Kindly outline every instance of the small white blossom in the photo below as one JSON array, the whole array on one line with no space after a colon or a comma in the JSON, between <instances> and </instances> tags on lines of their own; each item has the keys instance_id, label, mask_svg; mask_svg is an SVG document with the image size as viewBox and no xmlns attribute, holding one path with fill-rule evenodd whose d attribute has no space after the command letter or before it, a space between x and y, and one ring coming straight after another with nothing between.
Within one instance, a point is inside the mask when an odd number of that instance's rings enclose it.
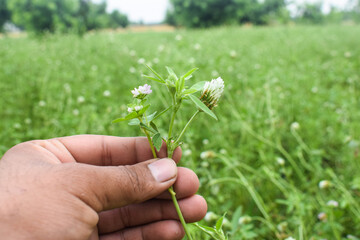
<instances>
[{"instance_id":1,"label":"small white blossom","mask_svg":"<svg viewBox=\"0 0 360 240\"><path fill-rule=\"evenodd\" d=\"M281 232L285 232L288 226L288 223L286 222L281 222L281 223L277 225L277 229Z\"/></svg>"},{"instance_id":2,"label":"small white blossom","mask_svg":"<svg viewBox=\"0 0 360 240\"><path fill-rule=\"evenodd\" d=\"M133 108L129 107L128 107L127 111L130 113L134 112L133 111Z\"/></svg>"},{"instance_id":3,"label":"small white blossom","mask_svg":"<svg viewBox=\"0 0 360 240\"><path fill-rule=\"evenodd\" d=\"M196 43L194 46L195 51L196 50L200 50L201 46L199 43Z\"/></svg>"},{"instance_id":4,"label":"small white blossom","mask_svg":"<svg viewBox=\"0 0 360 240\"><path fill-rule=\"evenodd\" d=\"M348 51L344 53L344 55L346 58L350 58L352 55L352 53Z\"/></svg>"},{"instance_id":5,"label":"small white blossom","mask_svg":"<svg viewBox=\"0 0 360 240\"><path fill-rule=\"evenodd\" d=\"M42 107L46 106L46 102L42 100L40 101L39 102L39 106Z\"/></svg>"},{"instance_id":6,"label":"small white blossom","mask_svg":"<svg viewBox=\"0 0 360 240\"><path fill-rule=\"evenodd\" d=\"M230 56L233 58L234 58L238 55L237 54L235 50L231 50L230 52Z\"/></svg>"},{"instance_id":7,"label":"small white blossom","mask_svg":"<svg viewBox=\"0 0 360 240\"><path fill-rule=\"evenodd\" d=\"M211 151L204 151L206 152L202 152L200 155L201 160L202 159L206 159L215 157L215 152Z\"/></svg>"},{"instance_id":8,"label":"small white blossom","mask_svg":"<svg viewBox=\"0 0 360 240\"><path fill-rule=\"evenodd\" d=\"M300 124L297 122L293 122L291 125L291 129L296 131L296 130L300 129Z\"/></svg>"},{"instance_id":9,"label":"small white blossom","mask_svg":"<svg viewBox=\"0 0 360 240\"><path fill-rule=\"evenodd\" d=\"M163 45L159 45L158 47L158 51L161 52L165 49L165 46Z\"/></svg>"},{"instance_id":10,"label":"small white blossom","mask_svg":"<svg viewBox=\"0 0 360 240\"><path fill-rule=\"evenodd\" d=\"M290 236L291 237L288 237L284 240L296 240L296 239Z\"/></svg>"},{"instance_id":11,"label":"small white blossom","mask_svg":"<svg viewBox=\"0 0 360 240\"><path fill-rule=\"evenodd\" d=\"M202 145L206 145L209 144L209 140L207 139L203 139L202 143L204 144Z\"/></svg>"},{"instance_id":12,"label":"small white blossom","mask_svg":"<svg viewBox=\"0 0 360 240\"><path fill-rule=\"evenodd\" d=\"M239 225L246 224L250 223L252 220L253 219L249 216L243 216L239 218L238 223Z\"/></svg>"},{"instance_id":13,"label":"small white blossom","mask_svg":"<svg viewBox=\"0 0 360 240\"><path fill-rule=\"evenodd\" d=\"M79 96L77 99L78 104L79 103L81 103L85 102L85 98L83 96Z\"/></svg>"},{"instance_id":14,"label":"small white blossom","mask_svg":"<svg viewBox=\"0 0 360 240\"><path fill-rule=\"evenodd\" d=\"M208 222L216 220L218 216L214 213L210 211L208 212L207 212L204 218L204 220Z\"/></svg>"},{"instance_id":15,"label":"small white blossom","mask_svg":"<svg viewBox=\"0 0 360 240\"><path fill-rule=\"evenodd\" d=\"M284 159L280 157L276 157L276 161L278 165L283 166L285 165L285 160Z\"/></svg>"},{"instance_id":16,"label":"small white blossom","mask_svg":"<svg viewBox=\"0 0 360 240\"><path fill-rule=\"evenodd\" d=\"M138 58L138 64L144 64L145 63L145 59L144 58L140 58L139 60Z\"/></svg>"},{"instance_id":17,"label":"small white blossom","mask_svg":"<svg viewBox=\"0 0 360 240\"><path fill-rule=\"evenodd\" d=\"M21 124L20 123L16 123L12 126L16 129L20 129L21 128Z\"/></svg>"},{"instance_id":18,"label":"small white blossom","mask_svg":"<svg viewBox=\"0 0 360 240\"><path fill-rule=\"evenodd\" d=\"M200 165L201 165L202 168L208 168L209 166L209 165L208 161L202 161Z\"/></svg>"},{"instance_id":19,"label":"small white blossom","mask_svg":"<svg viewBox=\"0 0 360 240\"><path fill-rule=\"evenodd\" d=\"M224 90L224 82L222 78L220 77L216 78L218 79L214 79L205 83L200 99L210 110L218 105L217 104L217 103L221 96Z\"/></svg>"},{"instance_id":20,"label":"small white blossom","mask_svg":"<svg viewBox=\"0 0 360 240\"><path fill-rule=\"evenodd\" d=\"M323 180L321 181L320 181L318 185L320 189L325 189L330 187L331 186L331 182L328 180Z\"/></svg>"},{"instance_id":21,"label":"small white blossom","mask_svg":"<svg viewBox=\"0 0 360 240\"><path fill-rule=\"evenodd\" d=\"M32 120L30 118L26 118L24 121L26 125L27 124L28 125L32 123Z\"/></svg>"},{"instance_id":22,"label":"small white blossom","mask_svg":"<svg viewBox=\"0 0 360 240\"><path fill-rule=\"evenodd\" d=\"M131 92L133 95L133 97L141 99L145 98L145 97L151 93L152 93L151 86L147 84L143 85L145 86L140 86L131 91Z\"/></svg>"},{"instance_id":23,"label":"small white blossom","mask_svg":"<svg viewBox=\"0 0 360 240\"><path fill-rule=\"evenodd\" d=\"M331 201L328 201L326 205L332 207L336 208L340 205L339 204L338 202L334 200L329 200Z\"/></svg>"},{"instance_id":24,"label":"small white blossom","mask_svg":"<svg viewBox=\"0 0 360 240\"><path fill-rule=\"evenodd\" d=\"M111 93L109 90L105 90L103 93L103 96L108 97L112 94Z\"/></svg>"},{"instance_id":25,"label":"small white blossom","mask_svg":"<svg viewBox=\"0 0 360 240\"><path fill-rule=\"evenodd\" d=\"M139 106L135 106L134 109L135 111L139 111L144 107L141 105L137 105Z\"/></svg>"},{"instance_id":26,"label":"small white blossom","mask_svg":"<svg viewBox=\"0 0 360 240\"><path fill-rule=\"evenodd\" d=\"M219 153L224 155L227 154L227 150L222 148L222 150L221 148L219 152L221 152Z\"/></svg>"},{"instance_id":27,"label":"small white blossom","mask_svg":"<svg viewBox=\"0 0 360 240\"><path fill-rule=\"evenodd\" d=\"M75 109L72 111L73 115L78 116L80 112L79 111L78 109Z\"/></svg>"},{"instance_id":28,"label":"small white blossom","mask_svg":"<svg viewBox=\"0 0 360 240\"><path fill-rule=\"evenodd\" d=\"M326 221L327 219L327 214L323 212L322 212L318 214L317 217L320 221Z\"/></svg>"},{"instance_id":29,"label":"small white blossom","mask_svg":"<svg viewBox=\"0 0 360 240\"><path fill-rule=\"evenodd\" d=\"M189 149L186 149L184 152L184 156L190 156L192 153L193 152Z\"/></svg>"}]
</instances>

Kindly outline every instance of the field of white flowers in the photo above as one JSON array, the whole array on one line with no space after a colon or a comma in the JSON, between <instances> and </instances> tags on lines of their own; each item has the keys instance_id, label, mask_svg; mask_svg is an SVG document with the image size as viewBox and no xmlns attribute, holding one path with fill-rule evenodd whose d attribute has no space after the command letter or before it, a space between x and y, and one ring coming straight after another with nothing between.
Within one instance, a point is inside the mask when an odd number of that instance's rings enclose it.
<instances>
[{"instance_id":1,"label":"field of white flowers","mask_svg":"<svg viewBox=\"0 0 360 240\"><path fill-rule=\"evenodd\" d=\"M181 30L170 32L156 32L92 33L80 38L73 36L47 36L40 38L0 38L0 156L13 145L31 139L42 139L75 134L102 134L124 136L133 136L141 134L140 130L126 124L111 124L113 119L123 116L127 113L127 105L131 100L131 90L136 86L150 83L141 74L151 75L145 64L152 66L158 73L166 75L166 65L182 74L194 67L200 68L189 82L208 81L221 76L225 83L224 94L214 111L219 118L217 122L203 114L191 127L184 138L182 165L193 169L198 174L201 184L199 192L208 200L209 212L201 224L213 226L218 218L226 213L223 229L230 239L314 239L360 239L360 26L326 26L306 27L296 26L292 27L264 27L220 28L205 30ZM153 91L158 97L152 108L165 107L170 103L163 91L156 83L151 82ZM175 121L175 127L185 124L191 116L190 103L185 103ZM192 226L193 239L211 239ZM157 124L167 130L167 120Z\"/></svg>"}]
</instances>

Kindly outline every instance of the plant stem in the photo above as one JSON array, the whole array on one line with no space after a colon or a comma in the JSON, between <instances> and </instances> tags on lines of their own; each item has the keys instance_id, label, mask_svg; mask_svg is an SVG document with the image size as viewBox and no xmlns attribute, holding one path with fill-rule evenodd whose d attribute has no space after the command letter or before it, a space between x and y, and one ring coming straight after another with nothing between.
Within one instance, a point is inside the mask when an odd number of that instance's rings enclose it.
<instances>
[{"instance_id":1,"label":"plant stem","mask_svg":"<svg viewBox=\"0 0 360 240\"><path fill-rule=\"evenodd\" d=\"M179 217L181 223L184 228L186 235L188 239L188 240L192 240L192 238L190 234L187 229L185 220L183 216L179 205L176 198L176 194L172 186L168 189L168 190L171 195L171 197L173 201L173 203L176 209L176 211Z\"/></svg>"},{"instance_id":2,"label":"plant stem","mask_svg":"<svg viewBox=\"0 0 360 240\"><path fill-rule=\"evenodd\" d=\"M197 115L198 114L200 113L200 110L197 110L190 119L187 123L178 137L174 143L177 144L181 139L188 127L195 118Z\"/></svg>"},{"instance_id":3,"label":"plant stem","mask_svg":"<svg viewBox=\"0 0 360 240\"><path fill-rule=\"evenodd\" d=\"M147 138L150 145L151 150L154 158L157 158L157 155L153 144L151 139L150 135L146 129L140 127L144 132ZM142 119L140 118L139 117L139 121L142 123Z\"/></svg>"},{"instance_id":4,"label":"plant stem","mask_svg":"<svg viewBox=\"0 0 360 240\"><path fill-rule=\"evenodd\" d=\"M168 141L171 138L173 127L175 119L175 118L178 108L176 105L173 105L173 109L170 123L168 134Z\"/></svg>"}]
</instances>

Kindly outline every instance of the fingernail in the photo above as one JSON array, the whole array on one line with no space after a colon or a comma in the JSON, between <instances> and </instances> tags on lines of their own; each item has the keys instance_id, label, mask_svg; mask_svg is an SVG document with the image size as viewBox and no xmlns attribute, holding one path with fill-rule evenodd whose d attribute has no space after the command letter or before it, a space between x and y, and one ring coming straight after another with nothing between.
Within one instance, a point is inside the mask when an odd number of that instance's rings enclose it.
<instances>
[{"instance_id":1,"label":"fingernail","mask_svg":"<svg viewBox=\"0 0 360 240\"><path fill-rule=\"evenodd\" d=\"M154 178L159 182L164 182L168 181L176 176L177 172L177 167L175 162L171 159L160 159L148 165L149 168Z\"/></svg>"}]
</instances>

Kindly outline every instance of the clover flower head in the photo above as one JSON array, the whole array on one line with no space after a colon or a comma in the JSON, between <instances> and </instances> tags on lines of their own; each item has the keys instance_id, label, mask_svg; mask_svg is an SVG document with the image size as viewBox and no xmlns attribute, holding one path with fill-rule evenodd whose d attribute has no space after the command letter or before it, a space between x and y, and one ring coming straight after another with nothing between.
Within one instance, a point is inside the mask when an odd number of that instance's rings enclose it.
<instances>
[{"instance_id":1,"label":"clover flower head","mask_svg":"<svg viewBox=\"0 0 360 240\"><path fill-rule=\"evenodd\" d=\"M335 208L339 206L339 203L337 201L333 200L329 200L326 205L331 207Z\"/></svg>"},{"instance_id":2,"label":"clover flower head","mask_svg":"<svg viewBox=\"0 0 360 240\"><path fill-rule=\"evenodd\" d=\"M250 223L252 220L253 219L249 216L243 216L238 219L238 223L239 225L246 224Z\"/></svg>"},{"instance_id":3,"label":"clover flower head","mask_svg":"<svg viewBox=\"0 0 360 240\"><path fill-rule=\"evenodd\" d=\"M221 96L224 90L224 82L222 78L220 77L216 78L218 79L214 79L205 83L200 99L210 110L217 106L217 103Z\"/></svg>"},{"instance_id":4,"label":"clover flower head","mask_svg":"<svg viewBox=\"0 0 360 240\"><path fill-rule=\"evenodd\" d=\"M131 91L131 94L132 92L134 98L143 99L148 95L151 93L152 93L151 86L152 85L145 84L144 86L140 86Z\"/></svg>"},{"instance_id":5,"label":"clover flower head","mask_svg":"<svg viewBox=\"0 0 360 240\"><path fill-rule=\"evenodd\" d=\"M144 107L141 105L137 105L132 107L128 107L128 109L127 109L129 113L131 113L135 111L138 112L139 111Z\"/></svg>"},{"instance_id":6,"label":"clover flower head","mask_svg":"<svg viewBox=\"0 0 360 240\"><path fill-rule=\"evenodd\" d=\"M326 221L327 219L327 214L323 212L320 212L317 216L317 218L321 221Z\"/></svg>"},{"instance_id":7,"label":"clover flower head","mask_svg":"<svg viewBox=\"0 0 360 240\"><path fill-rule=\"evenodd\" d=\"M320 181L318 185L320 189L325 189L331 187L332 184L331 183L329 180L323 180L321 181Z\"/></svg>"}]
</instances>

